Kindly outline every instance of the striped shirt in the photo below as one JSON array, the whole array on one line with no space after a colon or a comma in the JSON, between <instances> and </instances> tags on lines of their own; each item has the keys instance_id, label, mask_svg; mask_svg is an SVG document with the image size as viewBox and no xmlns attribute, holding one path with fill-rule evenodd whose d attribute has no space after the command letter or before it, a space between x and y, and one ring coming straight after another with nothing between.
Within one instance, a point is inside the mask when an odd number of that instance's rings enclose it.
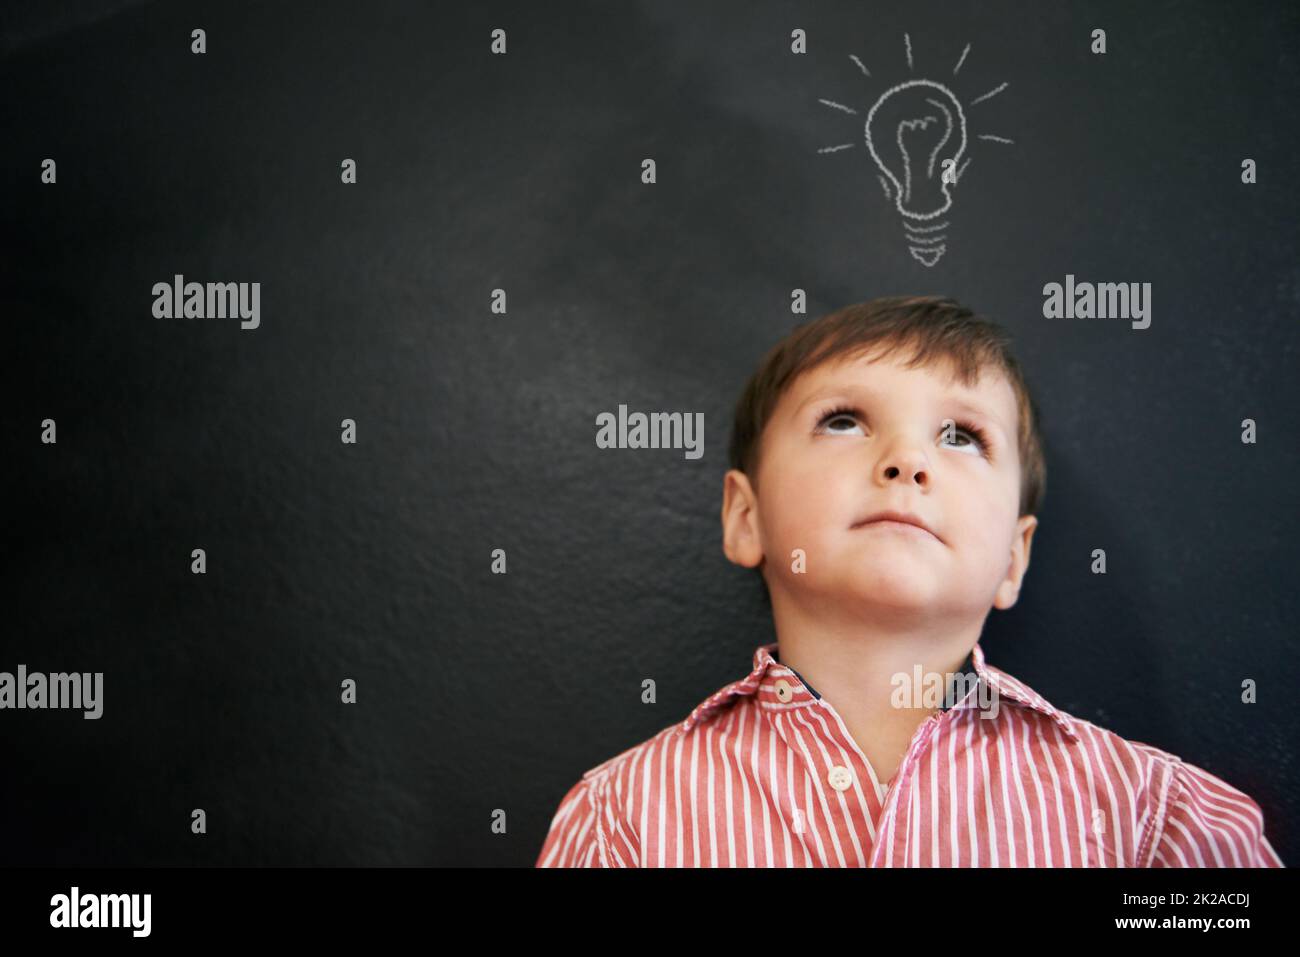
<instances>
[{"instance_id":1,"label":"striped shirt","mask_svg":"<svg viewBox=\"0 0 1300 957\"><path fill-rule=\"evenodd\" d=\"M778 659L776 642L757 648L749 675L720 689L695 707L687 718L584 773L561 800L535 866L550 867L1284 867L1263 833L1262 811L1250 797L1213 775L1153 746L1129 740L1058 710L1022 682L987 663L978 641L966 661L986 690L972 683L962 699L919 725L893 779L882 785L834 707ZM985 707L996 693L998 708Z\"/></svg>"}]
</instances>

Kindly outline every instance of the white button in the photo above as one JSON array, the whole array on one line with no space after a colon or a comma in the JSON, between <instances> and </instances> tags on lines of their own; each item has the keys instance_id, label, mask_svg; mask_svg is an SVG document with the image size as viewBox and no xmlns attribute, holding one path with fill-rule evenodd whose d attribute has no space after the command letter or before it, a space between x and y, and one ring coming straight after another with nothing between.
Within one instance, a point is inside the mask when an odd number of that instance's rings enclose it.
<instances>
[{"instance_id":1,"label":"white button","mask_svg":"<svg viewBox=\"0 0 1300 957\"><path fill-rule=\"evenodd\" d=\"M828 777L828 781L832 787L838 791L845 791L851 786L853 778L852 772L847 767L841 766L834 766L830 771Z\"/></svg>"},{"instance_id":2,"label":"white button","mask_svg":"<svg viewBox=\"0 0 1300 957\"><path fill-rule=\"evenodd\" d=\"M792 698L793 694L791 686L785 679L779 679L775 684L775 691L778 698L782 703L789 702Z\"/></svg>"}]
</instances>

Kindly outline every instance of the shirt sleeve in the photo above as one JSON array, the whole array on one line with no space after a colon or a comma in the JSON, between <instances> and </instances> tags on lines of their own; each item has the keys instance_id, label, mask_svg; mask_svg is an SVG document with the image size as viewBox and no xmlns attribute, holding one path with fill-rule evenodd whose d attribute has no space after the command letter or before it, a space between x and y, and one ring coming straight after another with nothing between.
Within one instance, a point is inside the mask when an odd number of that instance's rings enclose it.
<instances>
[{"instance_id":1,"label":"shirt sleeve","mask_svg":"<svg viewBox=\"0 0 1300 957\"><path fill-rule=\"evenodd\" d=\"M1151 867L1284 867L1265 835L1262 809L1250 797L1203 769L1179 760L1175 765L1166 794L1163 827L1156 840L1151 860Z\"/></svg>"},{"instance_id":2,"label":"shirt sleeve","mask_svg":"<svg viewBox=\"0 0 1300 957\"><path fill-rule=\"evenodd\" d=\"M578 867L638 867L635 846L628 829L622 826L606 797L608 779L599 776L585 777L572 787L561 801L535 865L539 868Z\"/></svg>"}]
</instances>

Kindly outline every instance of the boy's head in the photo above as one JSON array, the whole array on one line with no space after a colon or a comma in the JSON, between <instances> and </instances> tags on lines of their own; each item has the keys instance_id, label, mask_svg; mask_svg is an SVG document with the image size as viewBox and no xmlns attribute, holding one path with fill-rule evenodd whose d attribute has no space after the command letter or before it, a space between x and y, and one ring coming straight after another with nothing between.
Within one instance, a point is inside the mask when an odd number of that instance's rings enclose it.
<instances>
[{"instance_id":1,"label":"boy's head","mask_svg":"<svg viewBox=\"0 0 1300 957\"><path fill-rule=\"evenodd\" d=\"M722 512L725 555L735 563L760 569L765 591L816 609L830 602L903 621L984 618L991 606L1010 608L1017 599L1045 489L1045 458L1037 408L1003 330L947 297L888 297L850 306L799 327L767 353L737 402ZM907 513L929 530L886 522L861 522L881 511Z\"/></svg>"}]
</instances>

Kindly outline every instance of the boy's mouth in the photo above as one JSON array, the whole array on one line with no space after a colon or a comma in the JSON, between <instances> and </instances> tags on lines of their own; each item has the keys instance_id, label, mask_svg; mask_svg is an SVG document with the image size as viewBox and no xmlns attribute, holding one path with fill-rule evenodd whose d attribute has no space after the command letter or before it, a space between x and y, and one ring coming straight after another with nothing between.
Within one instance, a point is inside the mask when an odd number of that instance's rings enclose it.
<instances>
[{"instance_id":1,"label":"boy's mouth","mask_svg":"<svg viewBox=\"0 0 1300 957\"><path fill-rule=\"evenodd\" d=\"M872 513L851 525L852 530L867 528L896 531L900 533L941 540L920 517L912 513L893 510L883 510Z\"/></svg>"}]
</instances>

